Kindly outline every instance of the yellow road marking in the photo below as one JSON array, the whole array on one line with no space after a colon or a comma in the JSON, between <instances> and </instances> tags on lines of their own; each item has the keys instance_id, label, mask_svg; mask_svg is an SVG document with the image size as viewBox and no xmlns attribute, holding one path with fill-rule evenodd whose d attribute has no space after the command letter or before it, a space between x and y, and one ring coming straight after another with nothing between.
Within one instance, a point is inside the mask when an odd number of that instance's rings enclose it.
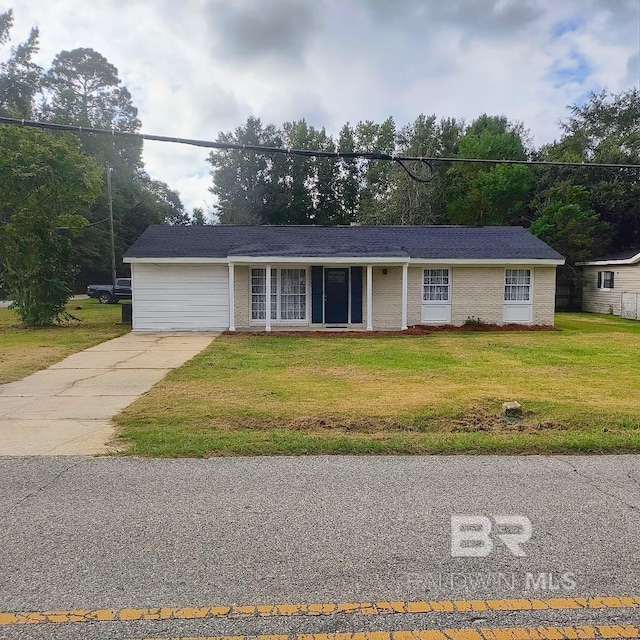
<instances>
[{"instance_id":1,"label":"yellow road marking","mask_svg":"<svg viewBox=\"0 0 640 640\"><path fill-rule=\"evenodd\" d=\"M598 625L596 626L564 626L485 628L439 629L387 632L370 632L323 634L301 634L296 636L280 635L234 636L182 637L176 638L148 638L144 640L579 640L602 639L640 639L640 627L628 625Z\"/></svg>"},{"instance_id":2,"label":"yellow road marking","mask_svg":"<svg viewBox=\"0 0 640 640\"><path fill-rule=\"evenodd\" d=\"M397 614L470 612L475 611L508 611L640 608L640 596L603 597L589 597L534 599L449 600L439 601L334 603L218 606L146 608L90 609L32 612L0 612L0 625L13 625L55 623L70 623L103 621L186 620L216 618L236 619L247 618L305 616L326 616L338 614L378 615ZM352 639L327 636L321 640L361 640L360 637ZM401 636L391 640L411 640ZM504 640L504 636L489 640ZM371 637L362 640L377 640ZM422 637L417 640L430 640Z\"/></svg>"}]
</instances>

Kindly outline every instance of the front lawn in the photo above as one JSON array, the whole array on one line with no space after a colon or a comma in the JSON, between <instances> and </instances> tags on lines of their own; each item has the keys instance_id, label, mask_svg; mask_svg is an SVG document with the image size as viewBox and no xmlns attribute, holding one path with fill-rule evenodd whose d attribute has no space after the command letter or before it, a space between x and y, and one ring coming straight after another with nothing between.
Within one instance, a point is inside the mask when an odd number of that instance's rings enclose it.
<instances>
[{"instance_id":1,"label":"front lawn","mask_svg":"<svg viewBox=\"0 0 640 640\"><path fill-rule=\"evenodd\" d=\"M42 328L26 328L20 325L18 317L14 311L6 308L0 308L0 384L17 380L57 362L72 354L128 332L131 327L120 324L121 314L121 305L101 305L92 299L71 300L67 307L68 312L81 319L80 324Z\"/></svg>"},{"instance_id":2,"label":"front lawn","mask_svg":"<svg viewBox=\"0 0 640 640\"><path fill-rule=\"evenodd\" d=\"M132 443L127 453L160 456L186 456L333 453L509 453L612 452L640 450L640 323L607 316L585 314L558 314L559 332L436 333L420 336L368 337L292 337L284 335L224 335L183 367L177 369L117 417L122 438ZM499 418L502 401L518 400L527 412L522 421L506 422Z\"/></svg>"}]
</instances>

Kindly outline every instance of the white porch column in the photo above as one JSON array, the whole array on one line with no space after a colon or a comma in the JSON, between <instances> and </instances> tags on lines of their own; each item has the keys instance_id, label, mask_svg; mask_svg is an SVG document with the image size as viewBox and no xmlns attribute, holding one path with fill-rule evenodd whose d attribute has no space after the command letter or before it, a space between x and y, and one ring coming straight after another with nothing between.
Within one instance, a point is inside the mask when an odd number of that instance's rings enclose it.
<instances>
[{"instance_id":1,"label":"white porch column","mask_svg":"<svg viewBox=\"0 0 640 640\"><path fill-rule=\"evenodd\" d=\"M367 267L367 330L372 332L373 328L373 323L372 314L373 308L372 291L373 269L370 263Z\"/></svg>"},{"instance_id":2,"label":"white porch column","mask_svg":"<svg viewBox=\"0 0 640 640\"><path fill-rule=\"evenodd\" d=\"M401 329L406 331L407 327L407 318L408 296L408 263L404 263L402 266L402 312Z\"/></svg>"},{"instance_id":3,"label":"white porch column","mask_svg":"<svg viewBox=\"0 0 640 640\"><path fill-rule=\"evenodd\" d=\"M266 265L265 273L266 281L266 298L265 321L265 331L271 331L271 269L271 265Z\"/></svg>"},{"instance_id":4,"label":"white porch column","mask_svg":"<svg viewBox=\"0 0 640 640\"><path fill-rule=\"evenodd\" d=\"M229 272L228 276L229 298L229 331L236 331L235 324L235 295L234 272L234 264L229 262L228 266Z\"/></svg>"}]
</instances>

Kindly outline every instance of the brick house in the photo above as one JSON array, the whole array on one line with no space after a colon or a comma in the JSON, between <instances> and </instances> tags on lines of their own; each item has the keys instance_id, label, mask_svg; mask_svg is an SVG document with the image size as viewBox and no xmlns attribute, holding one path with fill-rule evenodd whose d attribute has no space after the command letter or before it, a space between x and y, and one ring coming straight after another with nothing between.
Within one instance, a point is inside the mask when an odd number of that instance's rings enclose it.
<instances>
[{"instance_id":1,"label":"brick house","mask_svg":"<svg viewBox=\"0 0 640 640\"><path fill-rule=\"evenodd\" d=\"M131 264L133 295L133 330L275 330L300 329L401 330L413 325L460 325L472 317L491 324L514 323L552 325L554 321L555 275L557 265L565 263L563 257L522 227L404 226L348 227L282 226L178 226L156 225L149 227L126 252L124 262Z\"/></svg>"}]
</instances>

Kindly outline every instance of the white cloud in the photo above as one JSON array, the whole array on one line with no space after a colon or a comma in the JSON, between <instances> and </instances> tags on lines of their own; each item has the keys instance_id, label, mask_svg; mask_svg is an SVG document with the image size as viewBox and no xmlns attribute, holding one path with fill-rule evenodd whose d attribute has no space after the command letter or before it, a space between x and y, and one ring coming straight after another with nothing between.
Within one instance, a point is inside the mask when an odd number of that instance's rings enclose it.
<instances>
[{"instance_id":1,"label":"white cloud","mask_svg":"<svg viewBox=\"0 0 640 640\"><path fill-rule=\"evenodd\" d=\"M619 91L638 85L639 21L640 4L635 0L447 0L351 0L181 0L92 0L15 1L0 0L0 8L13 7L16 21L14 42L25 38L31 26L39 25L41 36L40 64L46 67L58 51L82 46L96 49L118 68L121 78L132 94L146 133L214 140L219 131L236 128L251 114L276 124L302 118L335 134L346 121L382 120L391 114L400 127L422 113L471 120L485 111L525 122L539 145L559 137L558 121L567 115L566 106L581 100L588 91ZM144 154L148 173L180 191L187 208L212 204L207 150L146 142Z\"/></svg>"}]
</instances>

